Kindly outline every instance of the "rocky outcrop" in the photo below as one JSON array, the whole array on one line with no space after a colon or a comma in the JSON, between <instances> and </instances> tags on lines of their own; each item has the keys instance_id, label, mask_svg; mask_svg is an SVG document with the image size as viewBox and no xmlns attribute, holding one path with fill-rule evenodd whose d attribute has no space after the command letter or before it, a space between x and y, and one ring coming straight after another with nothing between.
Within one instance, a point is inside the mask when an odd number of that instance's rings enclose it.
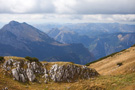
<instances>
[{"instance_id":1,"label":"rocky outcrop","mask_svg":"<svg viewBox=\"0 0 135 90\"><path fill-rule=\"evenodd\" d=\"M79 79L86 79L97 76L98 75L99 75L95 70L82 65L78 65L70 63L68 64L58 64L57 62L53 64L47 63L34 62L30 62L25 60L18 60L8 59L10 60L6 60L3 65L3 70L4 68L5 72L7 72L11 73L11 74L15 81L16 80L21 82L25 82L30 81L30 82L39 81L42 79L42 82L44 79L44 83L47 83L51 81L58 82L73 82L78 80Z\"/></svg>"},{"instance_id":2,"label":"rocky outcrop","mask_svg":"<svg viewBox=\"0 0 135 90\"><path fill-rule=\"evenodd\" d=\"M49 72L49 74L52 80L56 82L65 81L66 82L70 82L78 80L79 78L86 79L90 78L92 76L96 76L97 73L93 72L92 73L92 69L88 68L85 66L79 67L81 66L72 65L68 64L70 65L64 65L60 66L57 64L56 64L52 66Z\"/></svg>"}]
</instances>

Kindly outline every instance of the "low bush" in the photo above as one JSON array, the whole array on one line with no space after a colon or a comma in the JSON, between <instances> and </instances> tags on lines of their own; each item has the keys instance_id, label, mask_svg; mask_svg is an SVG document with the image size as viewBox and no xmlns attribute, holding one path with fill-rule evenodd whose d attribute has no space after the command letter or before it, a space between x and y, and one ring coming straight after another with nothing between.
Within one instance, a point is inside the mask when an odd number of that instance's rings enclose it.
<instances>
[{"instance_id":1,"label":"low bush","mask_svg":"<svg viewBox=\"0 0 135 90\"><path fill-rule=\"evenodd\" d=\"M0 56L0 62L3 62L4 61L4 57Z\"/></svg>"},{"instance_id":2,"label":"low bush","mask_svg":"<svg viewBox=\"0 0 135 90\"><path fill-rule=\"evenodd\" d=\"M39 62L38 58L34 57L33 58L28 56L27 56L24 58L30 61L31 62L35 62L33 61L38 62Z\"/></svg>"},{"instance_id":3,"label":"low bush","mask_svg":"<svg viewBox=\"0 0 135 90\"><path fill-rule=\"evenodd\" d=\"M117 65L119 66L124 65L120 62L118 62Z\"/></svg>"},{"instance_id":4,"label":"low bush","mask_svg":"<svg viewBox=\"0 0 135 90\"><path fill-rule=\"evenodd\" d=\"M131 47L135 47L135 44L131 46Z\"/></svg>"}]
</instances>

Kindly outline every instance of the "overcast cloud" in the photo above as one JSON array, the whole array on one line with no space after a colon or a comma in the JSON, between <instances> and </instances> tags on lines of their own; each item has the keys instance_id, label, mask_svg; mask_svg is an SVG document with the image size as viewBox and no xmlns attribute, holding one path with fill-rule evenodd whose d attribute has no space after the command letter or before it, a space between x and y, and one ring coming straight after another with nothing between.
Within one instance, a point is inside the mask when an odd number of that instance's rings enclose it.
<instances>
[{"instance_id":1,"label":"overcast cloud","mask_svg":"<svg viewBox=\"0 0 135 90\"><path fill-rule=\"evenodd\" d=\"M34 19L40 22L124 22L134 22L135 20L135 0L0 0L0 18L1 22L12 20L14 20L25 21L23 20L34 22Z\"/></svg>"}]
</instances>

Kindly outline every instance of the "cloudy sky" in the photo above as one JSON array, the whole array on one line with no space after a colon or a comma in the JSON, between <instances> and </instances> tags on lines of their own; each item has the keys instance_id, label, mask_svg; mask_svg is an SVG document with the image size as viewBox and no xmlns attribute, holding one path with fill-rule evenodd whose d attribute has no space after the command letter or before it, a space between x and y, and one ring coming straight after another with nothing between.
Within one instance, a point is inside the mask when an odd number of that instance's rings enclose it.
<instances>
[{"instance_id":1,"label":"cloudy sky","mask_svg":"<svg viewBox=\"0 0 135 90\"><path fill-rule=\"evenodd\" d=\"M131 24L135 24L135 0L0 0L0 22L5 23L10 22L8 21L14 20L22 22L39 23L46 23L44 22L51 23L74 23L93 22L103 22L110 23L115 22Z\"/></svg>"}]
</instances>

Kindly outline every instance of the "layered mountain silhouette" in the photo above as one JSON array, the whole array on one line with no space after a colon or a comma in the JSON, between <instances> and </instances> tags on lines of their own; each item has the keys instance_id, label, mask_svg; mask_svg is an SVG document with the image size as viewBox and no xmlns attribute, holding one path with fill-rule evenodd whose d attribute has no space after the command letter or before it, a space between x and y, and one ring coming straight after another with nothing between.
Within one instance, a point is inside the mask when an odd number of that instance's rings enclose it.
<instances>
[{"instance_id":1,"label":"layered mountain silhouette","mask_svg":"<svg viewBox=\"0 0 135 90\"><path fill-rule=\"evenodd\" d=\"M71 31L67 29L66 30L62 28L63 29L54 28L50 30L47 34L51 37L60 42L65 43L71 44L74 43L81 43L85 46L88 47L90 43L90 41L94 40L93 39L88 37L89 36L84 35L80 35L77 33L73 31Z\"/></svg>"},{"instance_id":2,"label":"layered mountain silhouette","mask_svg":"<svg viewBox=\"0 0 135 90\"><path fill-rule=\"evenodd\" d=\"M82 64L84 64L93 60L94 60L94 56L81 44L63 44L51 38L45 33L26 23L20 23L15 21L11 21L1 29L0 30L0 56L19 56L23 57L27 56L36 57L40 59L40 60L55 61L68 61L77 63Z\"/></svg>"},{"instance_id":3,"label":"layered mountain silhouette","mask_svg":"<svg viewBox=\"0 0 135 90\"><path fill-rule=\"evenodd\" d=\"M56 28L49 31L48 35L58 41L66 44L77 43L82 43L85 47L89 49L89 51L93 53L96 58L97 59L98 59L105 56L115 52L117 52L121 50L126 49L133 45L135 42L135 32L133 32L133 28L132 30L131 28L132 32L129 32L130 30L126 32L126 30L119 32L112 33L108 31L107 33L102 33L101 35L97 35L93 37L90 37L86 35L81 35L76 32L80 32L79 31L75 32L72 30L68 29L68 30L64 28L65 29L60 29ZM97 32L93 33L94 34ZM103 31L102 29L101 31ZM92 32L91 33L92 35Z\"/></svg>"},{"instance_id":4,"label":"layered mountain silhouette","mask_svg":"<svg viewBox=\"0 0 135 90\"><path fill-rule=\"evenodd\" d=\"M133 45L135 42L135 33L115 33L113 34L108 34L102 35L98 37L93 41L92 42L89 46L89 48L88 46L90 52L94 53L94 54L97 58L101 58L112 53L122 51L120 50L126 49Z\"/></svg>"}]
</instances>

